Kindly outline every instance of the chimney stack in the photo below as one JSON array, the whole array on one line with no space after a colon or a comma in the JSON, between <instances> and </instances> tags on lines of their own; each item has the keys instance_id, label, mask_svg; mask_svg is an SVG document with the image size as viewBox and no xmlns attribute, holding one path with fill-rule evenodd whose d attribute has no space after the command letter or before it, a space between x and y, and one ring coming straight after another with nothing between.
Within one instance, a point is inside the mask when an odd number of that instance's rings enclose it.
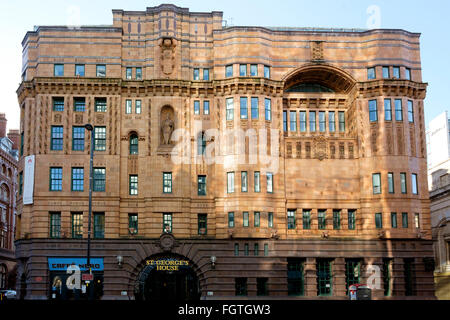
<instances>
[{"instance_id":1,"label":"chimney stack","mask_svg":"<svg viewBox=\"0 0 450 320\"><path fill-rule=\"evenodd\" d=\"M7 120L6 117L5 113L0 113L0 138L4 138L6 135Z\"/></svg>"},{"instance_id":2,"label":"chimney stack","mask_svg":"<svg viewBox=\"0 0 450 320\"><path fill-rule=\"evenodd\" d=\"M8 135L8 137L13 143L12 149L14 150L18 150L20 145L20 135L19 130L9 130L7 137Z\"/></svg>"}]
</instances>

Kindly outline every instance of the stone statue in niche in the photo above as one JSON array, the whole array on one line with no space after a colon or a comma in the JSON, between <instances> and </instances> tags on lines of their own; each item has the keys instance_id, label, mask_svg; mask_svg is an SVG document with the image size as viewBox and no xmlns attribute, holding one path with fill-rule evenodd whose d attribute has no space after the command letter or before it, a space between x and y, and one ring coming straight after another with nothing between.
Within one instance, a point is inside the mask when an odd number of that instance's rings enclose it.
<instances>
[{"instance_id":1,"label":"stone statue in niche","mask_svg":"<svg viewBox=\"0 0 450 320\"><path fill-rule=\"evenodd\" d=\"M175 49L176 43L175 45L175 40L171 38L164 38L160 41L161 53L161 65L162 71L165 75L169 75L173 72L175 64L175 56L174 58Z\"/></svg>"},{"instance_id":2,"label":"stone statue in niche","mask_svg":"<svg viewBox=\"0 0 450 320\"><path fill-rule=\"evenodd\" d=\"M171 136L174 130L174 124L173 120L170 119L170 117L169 113L167 113L165 121L164 119L161 126L162 130L163 142L163 145L169 145Z\"/></svg>"}]
</instances>

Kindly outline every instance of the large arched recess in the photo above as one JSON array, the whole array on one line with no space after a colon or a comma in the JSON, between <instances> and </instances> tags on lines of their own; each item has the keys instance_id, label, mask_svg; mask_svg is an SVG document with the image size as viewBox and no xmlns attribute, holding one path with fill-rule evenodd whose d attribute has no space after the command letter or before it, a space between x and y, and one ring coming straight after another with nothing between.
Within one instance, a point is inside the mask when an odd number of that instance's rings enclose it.
<instances>
[{"instance_id":1,"label":"large arched recess","mask_svg":"<svg viewBox=\"0 0 450 320\"><path fill-rule=\"evenodd\" d=\"M332 65L326 64L306 64L290 72L283 77L282 81L284 81L284 91L288 90L293 87L302 84L307 84L311 83L320 85L328 88L337 93L348 94L357 82L349 73L342 69Z\"/></svg>"}]
</instances>

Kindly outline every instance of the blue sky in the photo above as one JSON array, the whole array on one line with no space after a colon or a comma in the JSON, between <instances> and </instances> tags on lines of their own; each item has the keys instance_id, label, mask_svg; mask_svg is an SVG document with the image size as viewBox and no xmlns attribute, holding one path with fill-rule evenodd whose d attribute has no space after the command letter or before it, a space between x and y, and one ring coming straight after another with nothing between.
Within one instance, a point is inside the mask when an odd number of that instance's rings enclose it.
<instances>
[{"instance_id":1,"label":"blue sky","mask_svg":"<svg viewBox=\"0 0 450 320\"><path fill-rule=\"evenodd\" d=\"M194 0L188 1L174 0L169 3L188 8L192 11L223 11L224 18L234 25L305 27L367 28L367 23L372 21L367 9L374 5L379 7L381 28L397 28L421 33L421 54L423 74L423 81L429 83L425 105L425 117L426 123L450 107L446 95L450 88L450 44L448 31L450 30L450 0L430 0L426 1L410 0L372 1L358 0L316 0L312 1L292 0L232 0L222 1L212 0L206 1ZM33 25L67 25L71 20L73 8L79 8L81 25L113 24L111 9L140 10L170 1L161 2L130 0L125 1L111 0L107 1L91 0L68 1L62 0L14 0L1 0L0 5L0 30L2 30L2 45L0 65L3 74L0 78L0 94L2 98L0 105L0 112L7 112L8 128L19 128L19 111L16 94L20 82L21 64L21 42L26 32L33 29Z\"/></svg>"}]
</instances>

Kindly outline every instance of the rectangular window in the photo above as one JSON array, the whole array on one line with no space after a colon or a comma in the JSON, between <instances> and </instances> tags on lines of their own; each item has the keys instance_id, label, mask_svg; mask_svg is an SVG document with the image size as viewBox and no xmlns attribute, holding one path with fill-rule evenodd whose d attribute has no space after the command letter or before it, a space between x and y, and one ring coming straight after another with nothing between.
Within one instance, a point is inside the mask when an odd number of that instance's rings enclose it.
<instances>
[{"instance_id":1,"label":"rectangular window","mask_svg":"<svg viewBox=\"0 0 450 320\"><path fill-rule=\"evenodd\" d=\"M347 210L348 214L348 229L351 230L355 230L356 214L356 210L354 209L349 209Z\"/></svg>"},{"instance_id":2,"label":"rectangular window","mask_svg":"<svg viewBox=\"0 0 450 320\"><path fill-rule=\"evenodd\" d=\"M400 67L395 67L394 65L393 70L393 78L399 79L400 77Z\"/></svg>"},{"instance_id":3,"label":"rectangular window","mask_svg":"<svg viewBox=\"0 0 450 320\"><path fill-rule=\"evenodd\" d=\"M106 112L107 110L107 102L106 98L95 98L95 112Z\"/></svg>"},{"instance_id":4,"label":"rectangular window","mask_svg":"<svg viewBox=\"0 0 450 320\"><path fill-rule=\"evenodd\" d=\"M237 243L235 243L234 248L234 254L235 256L239 256L239 244Z\"/></svg>"},{"instance_id":5,"label":"rectangular window","mask_svg":"<svg viewBox=\"0 0 450 320\"><path fill-rule=\"evenodd\" d=\"M385 99L384 102L384 107L385 121L392 121L392 114L391 103L391 99Z\"/></svg>"},{"instance_id":6,"label":"rectangular window","mask_svg":"<svg viewBox=\"0 0 450 320\"><path fill-rule=\"evenodd\" d=\"M209 73L209 69L203 69L203 79L204 81L208 81L210 80Z\"/></svg>"},{"instance_id":7,"label":"rectangular window","mask_svg":"<svg viewBox=\"0 0 450 320\"><path fill-rule=\"evenodd\" d=\"M388 192L391 194L395 193L394 192L394 174L391 172L389 172L388 175Z\"/></svg>"},{"instance_id":8,"label":"rectangular window","mask_svg":"<svg viewBox=\"0 0 450 320\"><path fill-rule=\"evenodd\" d=\"M283 131L286 132L287 132L287 111L283 111Z\"/></svg>"},{"instance_id":9,"label":"rectangular window","mask_svg":"<svg viewBox=\"0 0 450 320\"><path fill-rule=\"evenodd\" d=\"M305 260L296 258L287 258L287 271L288 291L288 295L293 296L300 296L304 295L304 268Z\"/></svg>"},{"instance_id":10,"label":"rectangular window","mask_svg":"<svg viewBox=\"0 0 450 320\"><path fill-rule=\"evenodd\" d=\"M412 194L417 195L418 193L418 189L417 174L413 173L412 175L411 173L411 186Z\"/></svg>"},{"instance_id":11,"label":"rectangular window","mask_svg":"<svg viewBox=\"0 0 450 320\"><path fill-rule=\"evenodd\" d=\"M267 242L265 245L264 243L264 256L268 256L269 254L269 250Z\"/></svg>"},{"instance_id":12,"label":"rectangular window","mask_svg":"<svg viewBox=\"0 0 450 320\"><path fill-rule=\"evenodd\" d=\"M142 107L141 100L136 100L135 103L135 113L137 114L141 114L142 110Z\"/></svg>"},{"instance_id":13,"label":"rectangular window","mask_svg":"<svg viewBox=\"0 0 450 320\"><path fill-rule=\"evenodd\" d=\"M251 118L254 119L259 119L259 102L257 97L252 97L251 100Z\"/></svg>"},{"instance_id":14,"label":"rectangular window","mask_svg":"<svg viewBox=\"0 0 450 320\"><path fill-rule=\"evenodd\" d=\"M337 209L333 210L333 229L338 230L340 229L341 221L341 210L335 210Z\"/></svg>"},{"instance_id":15,"label":"rectangular window","mask_svg":"<svg viewBox=\"0 0 450 320\"><path fill-rule=\"evenodd\" d=\"M402 215L402 228L408 228L408 214L407 212L403 212Z\"/></svg>"},{"instance_id":16,"label":"rectangular window","mask_svg":"<svg viewBox=\"0 0 450 320\"><path fill-rule=\"evenodd\" d=\"M234 228L234 212L229 212L228 215L228 227L230 228Z\"/></svg>"},{"instance_id":17,"label":"rectangular window","mask_svg":"<svg viewBox=\"0 0 450 320\"><path fill-rule=\"evenodd\" d=\"M141 67L137 67L136 70L136 80L142 80L142 69Z\"/></svg>"},{"instance_id":18,"label":"rectangular window","mask_svg":"<svg viewBox=\"0 0 450 320\"><path fill-rule=\"evenodd\" d=\"M314 111L310 111L309 114L310 131L311 132L315 132L316 130L316 112Z\"/></svg>"},{"instance_id":19,"label":"rectangular window","mask_svg":"<svg viewBox=\"0 0 450 320\"><path fill-rule=\"evenodd\" d=\"M327 259L316 259L317 278L316 276L317 282L317 296L332 296L332 279L331 260Z\"/></svg>"},{"instance_id":20,"label":"rectangular window","mask_svg":"<svg viewBox=\"0 0 450 320\"><path fill-rule=\"evenodd\" d=\"M198 195L201 196L205 196L206 194L206 176L204 175L199 175L198 178Z\"/></svg>"},{"instance_id":21,"label":"rectangular window","mask_svg":"<svg viewBox=\"0 0 450 320\"><path fill-rule=\"evenodd\" d=\"M77 112L83 112L85 111L85 107L86 103L85 102L85 98L83 97L77 97L75 98L74 99L74 111Z\"/></svg>"},{"instance_id":22,"label":"rectangular window","mask_svg":"<svg viewBox=\"0 0 450 320\"><path fill-rule=\"evenodd\" d=\"M235 295L238 296L247 296L247 278L235 278Z\"/></svg>"},{"instance_id":23,"label":"rectangular window","mask_svg":"<svg viewBox=\"0 0 450 320\"><path fill-rule=\"evenodd\" d=\"M227 98L226 101L226 120L233 120L234 118L234 102L233 98Z\"/></svg>"},{"instance_id":24,"label":"rectangular window","mask_svg":"<svg viewBox=\"0 0 450 320\"><path fill-rule=\"evenodd\" d=\"M287 213L287 225L288 229L295 229L296 227L296 220L295 218L296 210L288 210Z\"/></svg>"},{"instance_id":25,"label":"rectangular window","mask_svg":"<svg viewBox=\"0 0 450 320\"><path fill-rule=\"evenodd\" d=\"M94 130L94 147L95 151L106 151L106 127L95 127Z\"/></svg>"},{"instance_id":26,"label":"rectangular window","mask_svg":"<svg viewBox=\"0 0 450 320\"><path fill-rule=\"evenodd\" d=\"M82 77L86 76L85 75L85 65L75 65L75 76Z\"/></svg>"},{"instance_id":27,"label":"rectangular window","mask_svg":"<svg viewBox=\"0 0 450 320\"><path fill-rule=\"evenodd\" d=\"M297 130L297 112L295 111L290 111L290 129L288 129L292 132L296 132Z\"/></svg>"},{"instance_id":28,"label":"rectangular window","mask_svg":"<svg viewBox=\"0 0 450 320\"><path fill-rule=\"evenodd\" d=\"M273 212L269 212L268 215L268 226L269 228L273 228Z\"/></svg>"},{"instance_id":29,"label":"rectangular window","mask_svg":"<svg viewBox=\"0 0 450 320\"><path fill-rule=\"evenodd\" d=\"M243 227L249 227L249 212L243 212Z\"/></svg>"},{"instance_id":30,"label":"rectangular window","mask_svg":"<svg viewBox=\"0 0 450 320\"><path fill-rule=\"evenodd\" d=\"M383 79L388 79L390 78L389 71L389 67L383 67L382 70Z\"/></svg>"},{"instance_id":31,"label":"rectangular window","mask_svg":"<svg viewBox=\"0 0 450 320\"><path fill-rule=\"evenodd\" d=\"M266 78L270 78L270 67L268 66L264 66L264 77Z\"/></svg>"},{"instance_id":32,"label":"rectangular window","mask_svg":"<svg viewBox=\"0 0 450 320\"><path fill-rule=\"evenodd\" d=\"M329 124L329 131L330 133L335 132L335 113L334 111L330 111L328 112Z\"/></svg>"},{"instance_id":33,"label":"rectangular window","mask_svg":"<svg viewBox=\"0 0 450 320\"><path fill-rule=\"evenodd\" d=\"M93 191L96 192L103 192L105 191L106 179L106 168L93 168Z\"/></svg>"},{"instance_id":34,"label":"rectangular window","mask_svg":"<svg viewBox=\"0 0 450 320\"><path fill-rule=\"evenodd\" d=\"M129 178L129 195L137 195L138 193L138 175L130 175Z\"/></svg>"},{"instance_id":35,"label":"rectangular window","mask_svg":"<svg viewBox=\"0 0 450 320\"><path fill-rule=\"evenodd\" d=\"M62 168L60 167L51 167L50 170L50 191L62 191Z\"/></svg>"},{"instance_id":36,"label":"rectangular window","mask_svg":"<svg viewBox=\"0 0 450 320\"><path fill-rule=\"evenodd\" d=\"M311 228L311 210L303 210L303 229L307 230Z\"/></svg>"},{"instance_id":37,"label":"rectangular window","mask_svg":"<svg viewBox=\"0 0 450 320\"><path fill-rule=\"evenodd\" d=\"M173 228L172 221L172 214L170 213L164 213L163 216L163 232L168 233L172 233Z\"/></svg>"},{"instance_id":38,"label":"rectangular window","mask_svg":"<svg viewBox=\"0 0 450 320\"><path fill-rule=\"evenodd\" d=\"M267 121L271 121L271 100L266 98L265 101L265 120Z\"/></svg>"},{"instance_id":39,"label":"rectangular window","mask_svg":"<svg viewBox=\"0 0 450 320\"><path fill-rule=\"evenodd\" d=\"M19 175L19 195L22 195L23 189L23 172L20 172Z\"/></svg>"},{"instance_id":40,"label":"rectangular window","mask_svg":"<svg viewBox=\"0 0 450 320\"><path fill-rule=\"evenodd\" d=\"M132 112L132 100L126 100L126 108L125 113L127 114L131 114Z\"/></svg>"},{"instance_id":41,"label":"rectangular window","mask_svg":"<svg viewBox=\"0 0 450 320\"><path fill-rule=\"evenodd\" d=\"M378 120L377 117L377 100L369 100L369 118L370 122L376 122Z\"/></svg>"},{"instance_id":42,"label":"rectangular window","mask_svg":"<svg viewBox=\"0 0 450 320\"><path fill-rule=\"evenodd\" d=\"M71 178L72 176L71 190L74 191L84 191L84 168L72 168L72 173Z\"/></svg>"},{"instance_id":43,"label":"rectangular window","mask_svg":"<svg viewBox=\"0 0 450 320\"><path fill-rule=\"evenodd\" d=\"M400 99L395 99L395 113L396 121L401 121L403 120L402 109L402 100Z\"/></svg>"},{"instance_id":44,"label":"rectangular window","mask_svg":"<svg viewBox=\"0 0 450 320\"><path fill-rule=\"evenodd\" d=\"M132 69L131 67L127 67L126 70L126 78L127 80L131 80L132 78Z\"/></svg>"},{"instance_id":45,"label":"rectangular window","mask_svg":"<svg viewBox=\"0 0 450 320\"><path fill-rule=\"evenodd\" d=\"M226 75L227 79L229 77L233 77L233 65L229 65L227 66L226 67Z\"/></svg>"},{"instance_id":46,"label":"rectangular window","mask_svg":"<svg viewBox=\"0 0 450 320\"><path fill-rule=\"evenodd\" d=\"M84 151L85 137L85 128L83 127L73 127L72 134L72 150L77 151Z\"/></svg>"},{"instance_id":47,"label":"rectangular window","mask_svg":"<svg viewBox=\"0 0 450 320\"><path fill-rule=\"evenodd\" d=\"M63 126L52 126L51 129L51 150L63 150Z\"/></svg>"},{"instance_id":48,"label":"rectangular window","mask_svg":"<svg viewBox=\"0 0 450 320\"><path fill-rule=\"evenodd\" d=\"M247 76L247 65L245 64L241 64L239 68L239 76Z\"/></svg>"},{"instance_id":49,"label":"rectangular window","mask_svg":"<svg viewBox=\"0 0 450 320\"><path fill-rule=\"evenodd\" d=\"M246 171L242 171L241 174L241 192L248 192L248 175Z\"/></svg>"},{"instance_id":50,"label":"rectangular window","mask_svg":"<svg viewBox=\"0 0 450 320\"><path fill-rule=\"evenodd\" d=\"M20 139L20 156L23 156L24 152L24 132L21 132Z\"/></svg>"},{"instance_id":51,"label":"rectangular window","mask_svg":"<svg viewBox=\"0 0 450 320\"><path fill-rule=\"evenodd\" d=\"M248 100L247 97L241 97L240 100L240 118L243 119L248 119L248 108L247 104Z\"/></svg>"},{"instance_id":52,"label":"rectangular window","mask_svg":"<svg viewBox=\"0 0 450 320\"><path fill-rule=\"evenodd\" d=\"M138 234L138 214L130 214L128 215L129 229L129 234L134 235Z\"/></svg>"},{"instance_id":53,"label":"rectangular window","mask_svg":"<svg viewBox=\"0 0 450 320\"><path fill-rule=\"evenodd\" d=\"M251 64L250 67L250 76L258 76L258 66L255 64Z\"/></svg>"},{"instance_id":54,"label":"rectangular window","mask_svg":"<svg viewBox=\"0 0 450 320\"><path fill-rule=\"evenodd\" d=\"M260 212L254 212L254 227L260 227Z\"/></svg>"},{"instance_id":55,"label":"rectangular window","mask_svg":"<svg viewBox=\"0 0 450 320\"><path fill-rule=\"evenodd\" d=\"M339 124L339 132L345 132L345 112L341 111L338 112Z\"/></svg>"},{"instance_id":56,"label":"rectangular window","mask_svg":"<svg viewBox=\"0 0 450 320\"><path fill-rule=\"evenodd\" d=\"M207 215L205 214L198 214L198 235L206 235L207 233Z\"/></svg>"},{"instance_id":57,"label":"rectangular window","mask_svg":"<svg viewBox=\"0 0 450 320\"><path fill-rule=\"evenodd\" d=\"M325 132L326 130L326 123L325 112L323 111L319 111L319 132Z\"/></svg>"},{"instance_id":58,"label":"rectangular window","mask_svg":"<svg viewBox=\"0 0 450 320\"><path fill-rule=\"evenodd\" d=\"M392 264L392 259L383 259L383 272L384 292L384 296L391 296L392 294L391 278L392 278L391 274Z\"/></svg>"},{"instance_id":59,"label":"rectangular window","mask_svg":"<svg viewBox=\"0 0 450 320\"><path fill-rule=\"evenodd\" d=\"M382 220L382 213L375 213L375 226L377 229L381 229L383 227Z\"/></svg>"},{"instance_id":60,"label":"rectangular window","mask_svg":"<svg viewBox=\"0 0 450 320\"><path fill-rule=\"evenodd\" d=\"M196 101L198 100L194 101L194 113L195 115L199 115L200 113L200 101Z\"/></svg>"},{"instance_id":61,"label":"rectangular window","mask_svg":"<svg viewBox=\"0 0 450 320\"><path fill-rule=\"evenodd\" d=\"M230 193L234 193L234 172L228 172L227 175L227 192Z\"/></svg>"},{"instance_id":62,"label":"rectangular window","mask_svg":"<svg viewBox=\"0 0 450 320\"><path fill-rule=\"evenodd\" d=\"M244 255L247 256L249 255L249 247L248 243L245 243L244 246Z\"/></svg>"},{"instance_id":63,"label":"rectangular window","mask_svg":"<svg viewBox=\"0 0 450 320\"><path fill-rule=\"evenodd\" d=\"M414 219L415 227L416 229L420 229L420 215L419 213L415 213L414 215Z\"/></svg>"},{"instance_id":64,"label":"rectangular window","mask_svg":"<svg viewBox=\"0 0 450 320\"><path fill-rule=\"evenodd\" d=\"M268 173L266 174L267 180L267 192L269 193L273 193L273 175L272 173Z\"/></svg>"},{"instance_id":65,"label":"rectangular window","mask_svg":"<svg viewBox=\"0 0 450 320\"><path fill-rule=\"evenodd\" d=\"M256 243L254 245L254 256L258 256L259 254L259 245L260 244Z\"/></svg>"},{"instance_id":66,"label":"rectangular window","mask_svg":"<svg viewBox=\"0 0 450 320\"><path fill-rule=\"evenodd\" d=\"M200 76L199 75L199 69L197 68L196 67L193 71L193 80L195 81L199 80Z\"/></svg>"},{"instance_id":67,"label":"rectangular window","mask_svg":"<svg viewBox=\"0 0 450 320\"><path fill-rule=\"evenodd\" d=\"M407 105L408 103L408 119L409 123L414 123L414 114L413 105L413 101L409 100L408 99Z\"/></svg>"},{"instance_id":68,"label":"rectangular window","mask_svg":"<svg viewBox=\"0 0 450 320\"><path fill-rule=\"evenodd\" d=\"M373 189L373 194L381 194L381 181L380 174L378 173L376 173L372 175Z\"/></svg>"},{"instance_id":69,"label":"rectangular window","mask_svg":"<svg viewBox=\"0 0 450 320\"><path fill-rule=\"evenodd\" d=\"M397 213L395 212L391 212L391 228L397 228Z\"/></svg>"},{"instance_id":70,"label":"rectangular window","mask_svg":"<svg viewBox=\"0 0 450 320\"><path fill-rule=\"evenodd\" d=\"M404 259L404 274L405 292L405 296L411 296L416 295L416 284L415 273L414 258L407 258L409 259Z\"/></svg>"},{"instance_id":71,"label":"rectangular window","mask_svg":"<svg viewBox=\"0 0 450 320\"><path fill-rule=\"evenodd\" d=\"M172 193L172 173L170 172L164 172L163 175L163 193Z\"/></svg>"},{"instance_id":72,"label":"rectangular window","mask_svg":"<svg viewBox=\"0 0 450 320\"><path fill-rule=\"evenodd\" d=\"M300 120L300 132L306 132L306 122L307 124L306 115L306 111L301 111L299 112Z\"/></svg>"},{"instance_id":73,"label":"rectangular window","mask_svg":"<svg viewBox=\"0 0 450 320\"><path fill-rule=\"evenodd\" d=\"M55 64L54 67L54 76L56 77L60 77L64 76L64 65L62 64Z\"/></svg>"},{"instance_id":74,"label":"rectangular window","mask_svg":"<svg viewBox=\"0 0 450 320\"><path fill-rule=\"evenodd\" d=\"M106 65L96 65L96 76L99 77L106 77Z\"/></svg>"},{"instance_id":75,"label":"rectangular window","mask_svg":"<svg viewBox=\"0 0 450 320\"><path fill-rule=\"evenodd\" d=\"M261 189L260 188L260 172L257 172L257 170L254 174L254 192L259 193Z\"/></svg>"},{"instance_id":76,"label":"rectangular window","mask_svg":"<svg viewBox=\"0 0 450 320\"><path fill-rule=\"evenodd\" d=\"M106 214L97 212L93 214L94 222L94 238L98 239L102 239L104 238L105 226L105 215Z\"/></svg>"},{"instance_id":77,"label":"rectangular window","mask_svg":"<svg viewBox=\"0 0 450 320\"><path fill-rule=\"evenodd\" d=\"M324 209L319 209L318 212L318 229L321 230L325 230L326 228L326 210Z\"/></svg>"},{"instance_id":78,"label":"rectangular window","mask_svg":"<svg viewBox=\"0 0 450 320\"><path fill-rule=\"evenodd\" d=\"M406 173L400 173L401 190L402 194L406 194L407 192L406 177Z\"/></svg>"},{"instance_id":79,"label":"rectangular window","mask_svg":"<svg viewBox=\"0 0 450 320\"><path fill-rule=\"evenodd\" d=\"M83 236L83 213L72 213L71 216L72 235L72 239L73 238L81 239Z\"/></svg>"},{"instance_id":80,"label":"rectangular window","mask_svg":"<svg viewBox=\"0 0 450 320\"><path fill-rule=\"evenodd\" d=\"M60 238L61 236L61 213L59 212L50 212L50 235L49 233L50 238Z\"/></svg>"},{"instance_id":81,"label":"rectangular window","mask_svg":"<svg viewBox=\"0 0 450 320\"><path fill-rule=\"evenodd\" d=\"M407 68L405 68L405 79L407 80L411 80L411 69Z\"/></svg>"},{"instance_id":82,"label":"rectangular window","mask_svg":"<svg viewBox=\"0 0 450 320\"><path fill-rule=\"evenodd\" d=\"M204 100L206 101L203 101L203 114L205 115L209 115L210 113L210 104L208 100Z\"/></svg>"},{"instance_id":83,"label":"rectangular window","mask_svg":"<svg viewBox=\"0 0 450 320\"><path fill-rule=\"evenodd\" d=\"M376 77L375 67L371 67L373 68L368 68L367 71L367 76L368 80L372 80L377 78Z\"/></svg>"},{"instance_id":84,"label":"rectangular window","mask_svg":"<svg viewBox=\"0 0 450 320\"><path fill-rule=\"evenodd\" d=\"M361 264L360 260L356 259L347 259L345 260L346 264L345 272L346 278L346 293L348 296L348 291L350 286L356 284L360 284Z\"/></svg>"}]
</instances>

